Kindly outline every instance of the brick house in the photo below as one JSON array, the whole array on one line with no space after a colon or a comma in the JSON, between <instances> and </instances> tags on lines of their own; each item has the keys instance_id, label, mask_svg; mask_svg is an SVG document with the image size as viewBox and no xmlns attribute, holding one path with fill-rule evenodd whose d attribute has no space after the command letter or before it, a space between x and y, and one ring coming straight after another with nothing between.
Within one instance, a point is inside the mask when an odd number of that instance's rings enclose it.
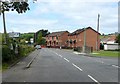
<instances>
[{"instance_id":1,"label":"brick house","mask_svg":"<svg viewBox=\"0 0 120 84\"><path fill-rule=\"evenodd\" d=\"M79 29L75 31L72 33L68 34L68 39L67 43L68 47L74 47L72 48L77 47L83 47L84 45L84 44L89 47L90 47L94 50L97 50L98 49L99 51L100 47L100 38L99 37L100 33L99 33L90 27L86 27L88 28Z\"/></svg>"},{"instance_id":2,"label":"brick house","mask_svg":"<svg viewBox=\"0 0 120 84\"><path fill-rule=\"evenodd\" d=\"M46 46L49 47L56 47L54 48L59 47L61 47L59 46L63 47L67 46L66 41L67 41L69 32L67 31L61 31L57 32L54 32L46 36Z\"/></svg>"}]
</instances>

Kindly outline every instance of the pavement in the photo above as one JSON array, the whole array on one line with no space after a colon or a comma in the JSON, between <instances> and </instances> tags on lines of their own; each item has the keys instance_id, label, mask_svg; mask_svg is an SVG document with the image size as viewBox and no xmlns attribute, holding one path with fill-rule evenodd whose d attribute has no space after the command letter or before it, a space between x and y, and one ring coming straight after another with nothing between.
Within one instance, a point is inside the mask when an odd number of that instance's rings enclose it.
<instances>
[{"instance_id":1,"label":"pavement","mask_svg":"<svg viewBox=\"0 0 120 84\"><path fill-rule=\"evenodd\" d=\"M94 82L98 84L99 84L102 82L118 82L118 69L120 68L118 65L118 60L113 58L99 58L95 57L85 56L82 54L77 54L75 53L71 50L67 50L47 48L43 48L43 49L36 50L33 52L27 57L23 59L14 66L6 71L2 73L2 81L5 82ZM30 64L30 67L28 68L25 67L29 64ZM33 61L32 62L32 63L29 62Z\"/></svg>"}]
</instances>

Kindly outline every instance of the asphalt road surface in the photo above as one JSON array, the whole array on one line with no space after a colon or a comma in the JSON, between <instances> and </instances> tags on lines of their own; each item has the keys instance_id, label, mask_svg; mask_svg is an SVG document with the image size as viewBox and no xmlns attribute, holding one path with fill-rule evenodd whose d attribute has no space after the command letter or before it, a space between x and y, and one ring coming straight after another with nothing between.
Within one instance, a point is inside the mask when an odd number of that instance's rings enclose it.
<instances>
[{"instance_id":1,"label":"asphalt road surface","mask_svg":"<svg viewBox=\"0 0 120 84\"><path fill-rule=\"evenodd\" d=\"M36 50L33 52L27 57L19 62L14 66L8 70L4 72L3 71L2 77L3 75L2 80L4 82L97 82L95 83L104 82L118 82L118 60L115 58L104 58L92 57L80 55L75 54L72 50L56 49L45 48L43 49ZM25 67L32 61L31 66L28 68Z\"/></svg>"}]
</instances>

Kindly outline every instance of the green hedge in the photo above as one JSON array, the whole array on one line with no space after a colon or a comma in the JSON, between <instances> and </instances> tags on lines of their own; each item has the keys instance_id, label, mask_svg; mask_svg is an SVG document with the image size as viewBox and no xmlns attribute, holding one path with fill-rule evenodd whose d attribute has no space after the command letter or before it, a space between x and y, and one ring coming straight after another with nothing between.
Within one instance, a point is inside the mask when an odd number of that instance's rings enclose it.
<instances>
[{"instance_id":1,"label":"green hedge","mask_svg":"<svg viewBox=\"0 0 120 84\"><path fill-rule=\"evenodd\" d=\"M19 47L19 55L21 56L25 56L29 53L35 49L35 48L30 46L24 45L23 45Z\"/></svg>"},{"instance_id":2,"label":"green hedge","mask_svg":"<svg viewBox=\"0 0 120 84\"><path fill-rule=\"evenodd\" d=\"M9 46L7 45L2 45L2 62L5 63L11 63L20 58L24 56L29 55L27 54L34 50L34 47L33 47L26 45L20 45L18 48L18 54L15 54L14 50L10 50Z\"/></svg>"},{"instance_id":3,"label":"green hedge","mask_svg":"<svg viewBox=\"0 0 120 84\"><path fill-rule=\"evenodd\" d=\"M13 60L13 59L15 56L14 52L10 50L10 48L6 45L2 45L2 62L8 62L12 60Z\"/></svg>"}]
</instances>

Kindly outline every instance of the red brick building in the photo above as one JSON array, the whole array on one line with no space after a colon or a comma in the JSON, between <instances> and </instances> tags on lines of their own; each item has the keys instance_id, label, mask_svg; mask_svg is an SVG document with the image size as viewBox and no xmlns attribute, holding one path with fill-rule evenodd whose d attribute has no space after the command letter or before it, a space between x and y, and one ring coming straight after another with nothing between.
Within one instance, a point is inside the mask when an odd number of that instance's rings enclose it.
<instances>
[{"instance_id":1,"label":"red brick building","mask_svg":"<svg viewBox=\"0 0 120 84\"><path fill-rule=\"evenodd\" d=\"M90 47L94 50L99 50L100 48L100 38L99 37L100 33L99 33L90 27L87 28L79 29L75 31L74 32L69 34L68 36L68 40L67 43L68 47L74 47L72 48L77 47L83 47L85 45L88 47Z\"/></svg>"},{"instance_id":2,"label":"red brick building","mask_svg":"<svg viewBox=\"0 0 120 84\"><path fill-rule=\"evenodd\" d=\"M67 31L61 31L59 32L54 32L46 36L46 46L49 47L61 47L59 46L63 47L67 46L66 41L67 41L69 32Z\"/></svg>"}]
</instances>

